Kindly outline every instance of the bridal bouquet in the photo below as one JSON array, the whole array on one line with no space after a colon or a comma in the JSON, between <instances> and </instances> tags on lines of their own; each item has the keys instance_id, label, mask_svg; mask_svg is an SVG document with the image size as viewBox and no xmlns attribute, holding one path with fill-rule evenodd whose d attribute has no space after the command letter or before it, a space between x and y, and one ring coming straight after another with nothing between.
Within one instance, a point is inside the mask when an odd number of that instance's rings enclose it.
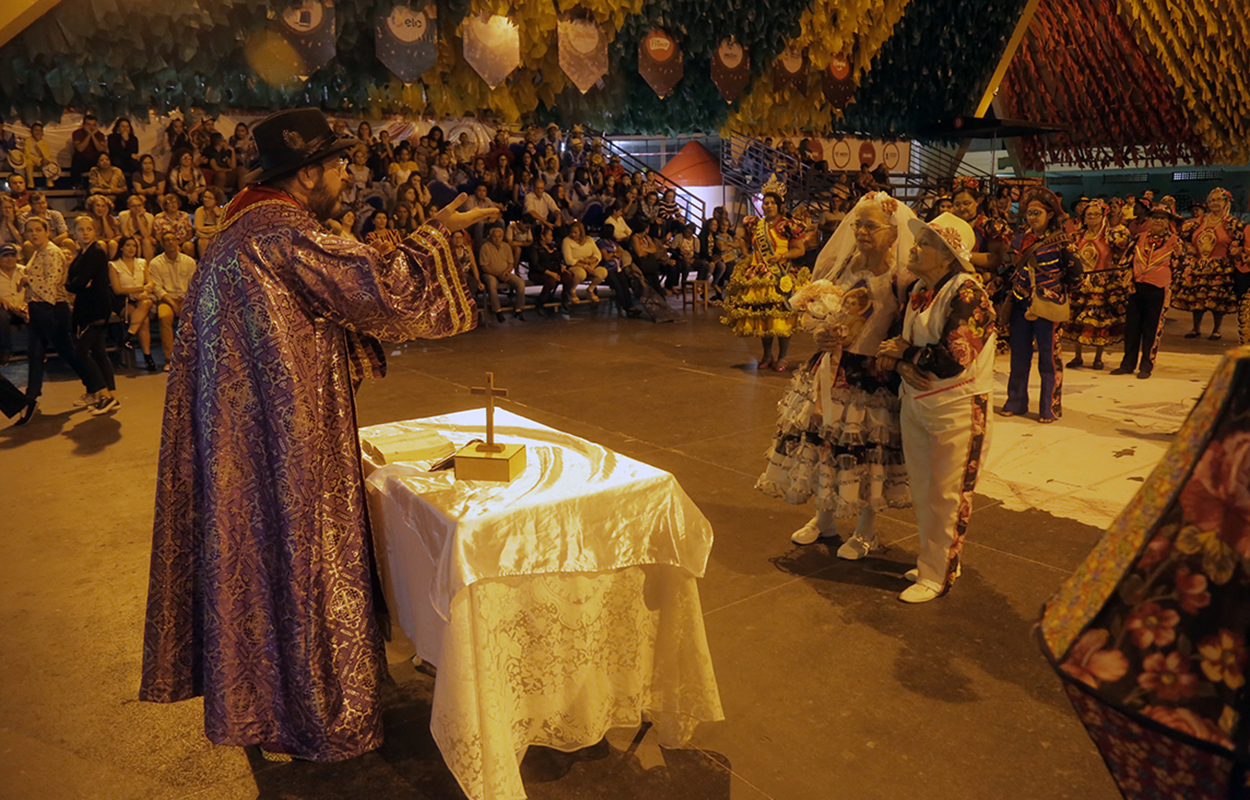
<instances>
[{"instance_id":1,"label":"bridal bouquet","mask_svg":"<svg viewBox=\"0 0 1250 800\"><path fill-rule=\"evenodd\" d=\"M789 301L792 308L800 313L799 327L810 333L826 331L834 335L845 345L855 341L871 314L872 308L872 297L867 285L857 285L847 290L828 280L820 279L809 283L793 295Z\"/></svg>"}]
</instances>

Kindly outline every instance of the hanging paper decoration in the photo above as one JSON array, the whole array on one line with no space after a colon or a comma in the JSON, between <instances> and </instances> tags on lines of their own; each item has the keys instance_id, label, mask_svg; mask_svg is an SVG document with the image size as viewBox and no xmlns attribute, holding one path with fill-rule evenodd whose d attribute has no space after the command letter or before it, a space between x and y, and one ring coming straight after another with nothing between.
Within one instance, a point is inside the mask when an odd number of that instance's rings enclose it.
<instances>
[{"instance_id":1,"label":"hanging paper decoration","mask_svg":"<svg viewBox=\"0 0 1250 800\"><path fill-rule=\"evenodd\" d=\"M732 103L746 87L750 79L750 60L743 46L733 36L722 39L713 54L711 66L711 79L727 102Z\"/></svg>"},{"instance_id":2,"label":"hanging paper decoration","mask_svg":"<svg viewBox=\"0 0 1250 800\"><path fill-rule=\"evenodd\" d=\"M375 49L378 60L405 83L414 83L436 63L438 38L437 17L437 5L430 2L415 8L405 3L398 3L388 10L384 7L380 8L375 23Z\"/></svg>"},{"instance_id":3,"label":"hanging paper decoration","mask_svg":"<svg viewBox=\"0 0 1250 800\"><path fill-rule=\"evenodd\" d=\"M607 39L601 27L591 19L566 15L560 19L558 27L559 66L584 95L608 72L608 56Z\"/></svg>"},{"instance_id":4,"label":"hanging paper decoration","mask_svg":"<svg viewBox=\"0 0 1250 800\"><path fill-rule=\"evenodd\" d=\"M826 100L837 109L845 106L853 99L856 88L851 76L851 66L849 61L843 54L835 54L831 59L828 67L823 73L823 90Z\"/></svg>"},{"instance_id":5,"label":"hanging paper decoration","mask_svg":"<svg viewBox=\"0 0 1250 800\"><path fill-rule=\"evenodd\" d=\"M731 115L725 129L759 134L792 133L838 127L837 119L847 113L824 98L821 75L833 56L840 53L847 54L852 68L852 81L861 82L870 68L881 69L883 64L875 59L879 51L892 37L893 30L903 17L910 0L809 0L800 20L800 34L787 43L789 55L774 63L774 69L754 82L747 95L740 99L737 111ZM927 69L932 56L919 54L907 61L917 69ZM798 80L791 84L784 75L787 63ZM932 2L974 2L970 0L928 0ZM871 125L859 125L860 130L873 130ZM900 101L901 105L911 107L910 101ZM923 35L916 42L925 42Z\"/></svg>"},{"instance_id":6,"label":"hanging paper decoration","mask_svg":"<svg viewBox=\"0 0 1250 800\"><path fill-rule=\"evenodd\" d=\"M1250 85L1245 78L1250 72L1250 50L1247 46L1247 21L1244 2L1179 3L1166 0L1126 0L1116 5L1125 22L1132 30L1141 48L1153 56L1175 85L1193 121L1193 128L1200 133L1213 158L1223 163L1238 164L1250 160Z\"/></svg>"},{"instance_id":7,"label":"hanging paper decoration","mask_svg":"<svg viewBox=\"0 0 1250 800\"><path fill-rule=\"evenodd\" d=\"M679 43L663 29L653 28L639 41L639 73L661 99L669 95L684 75L684 59Z\"/></svg>"},{"instance_id":8,"label":"hanging paper decoration","mask_svg":"<svg viewBox=\"0 0 1250 800\"><path fill-rule=\"evenodd\" d=\"M802 93L807 92L808 70L808 57L806 49L790 46L775 60L773 72L773 88L779 92L789 89Z\"/></svg>"},{"instance_id":9,"label":"hanging paper decoration","mask_svg":"<svg viewBox=\"0 0 1250 800\"><path fill-rule=\"evenodd\" d=\"M279 29L284 37L303 61L302 70L297 76L303 81L335 57L337 34L334 0L298 0L287 7L278 17Z\"/></svg>"},{"instance_id":10,"label":"hanging paper decoration","mask_svg":"<svg viewBox=\"0 0 1250 800\"><path fill-rule=\"evenodd\" d=\"M466 17L462 29L464 59L492 89L503 82L520 64L520 38L518 29L511 19L504 16L484 14Z\"/></svg>"}]
</instances>

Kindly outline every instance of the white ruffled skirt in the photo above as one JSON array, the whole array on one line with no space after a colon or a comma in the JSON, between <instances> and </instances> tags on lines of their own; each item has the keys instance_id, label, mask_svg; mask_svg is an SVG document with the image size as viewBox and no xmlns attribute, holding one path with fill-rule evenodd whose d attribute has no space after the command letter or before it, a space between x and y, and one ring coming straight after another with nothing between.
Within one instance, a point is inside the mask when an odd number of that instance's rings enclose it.
<instances>
[{"instance_id":1,"label":"white ruffled skirt","mask_svg":"<svg viewBox=\"0 0 1250 800\"><path fill-rule=\"evenodd\" d=\"M766 455L767 465L755 488L794 505L812 501L818 510L833 511L836 516L856 516L866 506L876 509L910 507L911 499L906 469L903 460L899 419L900 401L893 389L867 376L854 355L845 355L832 387L830 420L825 421L816 382L816 360L798 370L779 404L778 430Z\"/></svg>"}]
</instances>

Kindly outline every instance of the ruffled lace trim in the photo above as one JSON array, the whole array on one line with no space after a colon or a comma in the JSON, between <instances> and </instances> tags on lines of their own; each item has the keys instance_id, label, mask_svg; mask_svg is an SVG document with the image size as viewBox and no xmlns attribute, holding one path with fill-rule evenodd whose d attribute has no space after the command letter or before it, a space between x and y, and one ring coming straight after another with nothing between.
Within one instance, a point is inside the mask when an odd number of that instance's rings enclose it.
<instances>
[{"instance_id":1,"label":"ruffled lace trim","mask_svg":"<svg viewBox=\"0 0 1250 800\"><path fill-rule=\"evenodd\" d=\"M804 441L790 455L771 450L765 472L757 479L756 488L768 495L796 505L812 501L817 509L831 511L837 516L855 516L866 506L879 510L890 508L906 508L912 505L906 467L900 463L887 463L882 460L858 460L848 453L826 460L819 458L820 448Z\"/></svg>"},{"instance_id":2,"label":"ruffled lace trim","mask_svg":"<svg viewBox=\"0 0 1250 800\"><path fill-rule=\"evenodd\" d=\"M901 449L901 433L899 421L900 400L892 391L882 388L870 393L851 386L836 387L830 392L832 417L829 421L824 420L821 401L816 388L813 369L805 366L798 371L778 406L778 439L813 438L845 448L879 445L894 449Z\"/></svg>"}]
</instances>

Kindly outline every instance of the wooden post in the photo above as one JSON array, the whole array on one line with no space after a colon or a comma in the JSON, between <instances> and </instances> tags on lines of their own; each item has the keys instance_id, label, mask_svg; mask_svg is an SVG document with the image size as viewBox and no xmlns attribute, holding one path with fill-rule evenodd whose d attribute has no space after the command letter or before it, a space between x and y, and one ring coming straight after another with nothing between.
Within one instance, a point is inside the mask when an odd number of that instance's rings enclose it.
<instances>
[{"instance_id":1,"label":"wooden post","mask_svg":"<svg viewBox=\"0 0 1250 800\"><path fill-rule=\"evenodd\" d=\"M1019 47L1039 5L1040 0L1029 0L1019 19L1012 35L982 97L975 110L974 117L983 117L990 108L993 99Z\"/></svg>"}]
</instances>

